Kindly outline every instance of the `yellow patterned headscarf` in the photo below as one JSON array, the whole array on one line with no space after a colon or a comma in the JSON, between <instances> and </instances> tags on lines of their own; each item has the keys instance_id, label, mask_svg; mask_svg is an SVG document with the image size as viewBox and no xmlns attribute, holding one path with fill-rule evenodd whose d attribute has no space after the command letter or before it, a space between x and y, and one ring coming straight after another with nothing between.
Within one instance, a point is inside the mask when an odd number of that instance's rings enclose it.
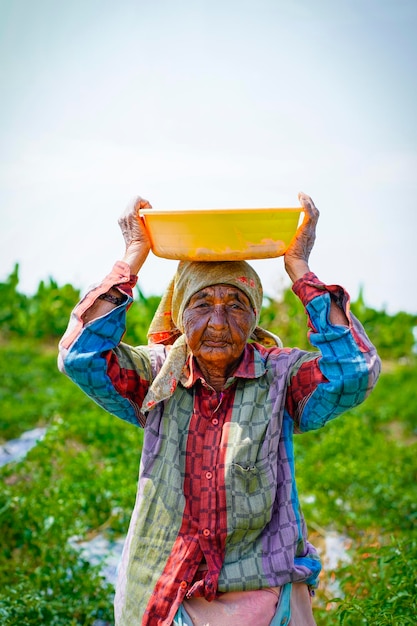
<instances>
[{"instance_id":1,"label":"yellow patterned headscarf","mask_svg":"<svg viewBox=\"0 0 417 626\"><path fill-rule=\"evenodd\" d=\"M263 290L259 276L251 266L245 261L203 262L191 262L181 261L178 266L177 271L162 298L152 321L148 333L148 340L150 344L159 343L171 346L167 359L151 386L145 399L142 410L147 411L160 401L169 397L175 389L188 356L188 349L185 337L183 333L183 313L191 297L200 290L216 284L228 284L238 287L248 297L255 314L255 321L249 337L267 347L276 346L282 346L280 339L271 333L262 329L258 325L263 297Z\"/></svg>"}]
</instances>

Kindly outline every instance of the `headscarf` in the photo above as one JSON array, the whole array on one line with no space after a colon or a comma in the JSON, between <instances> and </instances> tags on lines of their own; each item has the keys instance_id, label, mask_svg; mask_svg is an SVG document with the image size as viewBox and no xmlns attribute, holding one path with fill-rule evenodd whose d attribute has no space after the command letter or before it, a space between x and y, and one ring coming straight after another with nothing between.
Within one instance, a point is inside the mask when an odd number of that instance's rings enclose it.
<instances>
[{"instance_id":1,"label":"headscarf","mask_svg":"<svg viewBox=\"0 0 417 626\"><path fill-rule=\"evenodd\" d=\"M180 261L176 273L162 297L149 329L148 334L149 345L157 343L172 346L166 359L160 371L153 382L143 403L142 410L146 411L162 400L171 396L175 389L187 359L188 349L183 331L183 313L193 295L206 287L218 284L225 284L232 285L238 288L248 297L255 314L254 324L249 337L267 347L276 346L282 346L281 340L271 333L258 326L263 297L263 290L259 276L252 267L246 261L200 262Z\"/></svg>"}]
</instances>

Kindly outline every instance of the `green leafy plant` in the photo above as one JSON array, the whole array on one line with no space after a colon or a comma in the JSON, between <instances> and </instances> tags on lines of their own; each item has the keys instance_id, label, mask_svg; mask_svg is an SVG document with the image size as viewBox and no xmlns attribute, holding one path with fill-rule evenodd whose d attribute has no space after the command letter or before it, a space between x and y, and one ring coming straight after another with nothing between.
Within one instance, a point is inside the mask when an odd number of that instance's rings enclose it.
<instances>
[{"instance_id":1,"label":"green leafy plant","mask_svg":"<svg viewBox=\"0 0 417 626\"><path fill-rule=\"evenodd\" d=\"M342 587L345 592L345 596L340 602L337 613L341 625L348 626L355 626L360 623L369 625L390 626L399 626L414 625L417 613L417 583L415 572L417 561L417 534L413 533L410 537L398 539L394 536L390 537L388 545L375 544L363 547L358 552L353 563L349 567L342 568L339 573Z\"/></svg>"}]
</instances>

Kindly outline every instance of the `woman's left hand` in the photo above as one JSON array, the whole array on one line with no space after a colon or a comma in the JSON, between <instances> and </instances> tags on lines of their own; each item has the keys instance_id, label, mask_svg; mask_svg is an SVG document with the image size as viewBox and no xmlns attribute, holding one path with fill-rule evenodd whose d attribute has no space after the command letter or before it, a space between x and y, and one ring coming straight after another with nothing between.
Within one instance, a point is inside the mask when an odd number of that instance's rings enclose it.
<instances>
[{"instance_id":1,"label":"woman's left hand","mask_svg":"<svg viewBox=\"0 0 417 626\"><path fill-rule=\"evenodd\" d=\"M303 193L299 193L298 197L304 211L304 218L286 251L284 257L285 268L293 283L310 270L308 260L316 238L316 228L319 216L319 211L310 197Z\"/></svg>"}]
</instances>

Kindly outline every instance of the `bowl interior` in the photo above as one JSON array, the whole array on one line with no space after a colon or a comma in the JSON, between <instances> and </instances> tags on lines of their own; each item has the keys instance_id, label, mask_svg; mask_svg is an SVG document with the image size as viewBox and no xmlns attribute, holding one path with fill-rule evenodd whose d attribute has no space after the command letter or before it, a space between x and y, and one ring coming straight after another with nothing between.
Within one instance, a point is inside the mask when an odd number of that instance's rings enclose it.
<instances>
[{"instance_id":1,"label":"bowl interior","mask_svg":"<svg viewBox=\"0 0 417 626\"><path fill-rule=\"evenodd\" d=\"M302 210L299 206L298 208L191 209L176 211L147 209L141 210L140 214L144 219L146 227L149 233L153 252L158 256L171 259L208 261L219 260L245 260L276 257L284 254L297 228Z\"/></svg>"}]
</instances>

